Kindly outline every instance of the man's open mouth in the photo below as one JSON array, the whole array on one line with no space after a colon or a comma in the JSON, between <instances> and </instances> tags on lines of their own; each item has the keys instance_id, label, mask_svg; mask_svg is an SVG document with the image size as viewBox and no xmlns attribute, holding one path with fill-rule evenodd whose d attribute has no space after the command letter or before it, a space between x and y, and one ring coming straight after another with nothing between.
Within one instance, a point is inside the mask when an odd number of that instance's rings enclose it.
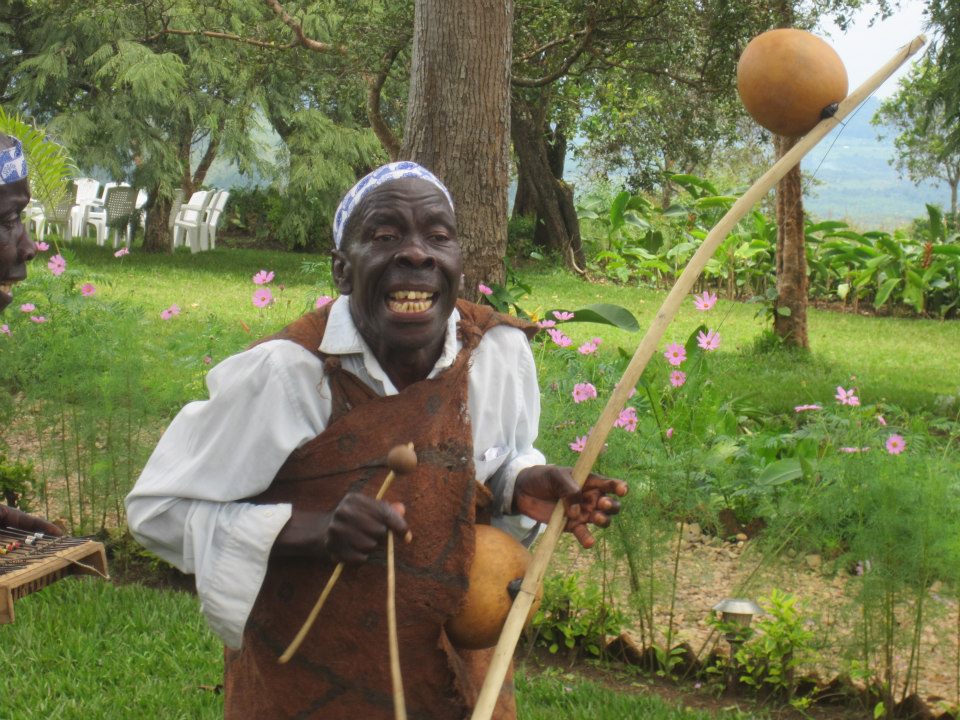
<instances>
[{"instance_id":1,"label":"man's open mouth","mask_svg":"<svg viewBox=\"0 0 960 720\"><path fill-rule=\"evenodd\" d=\"M427 311L434 305L436 294L422 291L410 290L401 290L389 293L387 299L387 306L390 311L397 313L419 313Z\"/></svg>"}]
</instances>

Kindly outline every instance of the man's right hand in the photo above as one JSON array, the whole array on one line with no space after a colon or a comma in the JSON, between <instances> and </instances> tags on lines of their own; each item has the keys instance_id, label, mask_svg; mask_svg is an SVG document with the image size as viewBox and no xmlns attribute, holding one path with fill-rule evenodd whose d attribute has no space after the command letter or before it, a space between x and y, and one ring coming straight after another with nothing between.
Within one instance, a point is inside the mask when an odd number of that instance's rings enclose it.
<instances>
[{"instance_id":1,"label":"man's right hand","mask_svg":"<svg viewBox=\"0 0 960 720\"><path fill-rule=\"evenodd\" d=\"M10 527L29 532L41 532L47 535L60 536L64 533L60 528L53 524L42 518L25 513L18 509L4 505L0 505L0 528L6 527Z\"/></svg>"},{"instance_id":2,"label":"man's right hand","mask_svg":"<svg viewBox=\"0 0 960 720\"><path fill-rule=\"evenodd\" d=\"M404 506L400 503L389 503L356 493L348 493L331 513L300 511L295 508L290 519L278 536L273 547L273 554L280 556L315 556L332 561L355 564L365 562L374 550L385 543L387 532L393 532L402 537L409 530L404 518Z\"/></svg>"}]
</instances>

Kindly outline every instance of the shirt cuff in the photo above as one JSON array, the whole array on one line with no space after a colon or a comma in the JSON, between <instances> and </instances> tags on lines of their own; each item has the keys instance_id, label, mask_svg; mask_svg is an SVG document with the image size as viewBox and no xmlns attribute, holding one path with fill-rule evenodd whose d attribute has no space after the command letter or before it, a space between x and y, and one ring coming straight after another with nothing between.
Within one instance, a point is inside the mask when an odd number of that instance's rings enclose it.
<instances>
[{"instance_id":1,"label":"shirt cuff","mask_svg":"<svg viewBox=\"0 0 960 720\"><path fill-rule=\"evenodd\" d=\"M242 643L243 631L266 575L268 561L274 541L291 516L293 507L289 504L261 505L242 503L233 506L233 517L227 521L228 527L221 529L221 545L211 572L197 572L197 588L202 610L211 628L230 649L239 649Z\"/></svg>"},{"instance_id":2,"label":"shirt cuff","mask_svg":"<svg viewBox=\"0 0 960 720\"><path fill-rule=\"evenodd\" d=\"M519 513L513 512L513 500L517 475L526 468L545 463L545 457L538 450L533 449L514 458L504 465L498 472L499 477L497 482L500 504L499 513L503 515L514 515Z\"/></svg>"}]
</instances>

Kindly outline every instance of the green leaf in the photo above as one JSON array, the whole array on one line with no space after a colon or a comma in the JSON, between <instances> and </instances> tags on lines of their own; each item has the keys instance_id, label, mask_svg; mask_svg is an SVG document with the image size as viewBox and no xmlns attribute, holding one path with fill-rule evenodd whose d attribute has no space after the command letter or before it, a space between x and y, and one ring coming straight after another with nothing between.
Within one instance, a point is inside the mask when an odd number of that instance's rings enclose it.
<instances>
[{"instance_id":1,"label":"green leaf","mask_svg":"<svg viewBox=\"0 0 960 720\"><path fill-rule=\"evenodd\" d=\"M615 304L599 303L589 305L573 311L574 317L566 322L589 322L610 325L629 332L635 332L639 330L639 323L632 313L624 307Z\"/></svg>"},{"instance_id":2,"label":"green leaf","mask_svg":"<svg viewBox=\"0 0 960 720\"><path fill-rule=\"evenodd\" d=\"M874 303L874 308L880 308L885 304L894 288L900 283L900 278L889 278L881 285L877 293Z\"/></svg>"},{"instance_id":3,"label":"green leaf","mask_svg":"<svg viewBox=\"0 0 960 720\"><path fill-rule=\"evenodd\" d=\"M775 486L798 479L802 477L802 467L798 458L794 457L776 461L764 467L759 476L757 482L764 485L771 486Z\"/></svg>"},{"instance_id":4,"label":"green leaf","mask_svg":"<svg viewBox=\"0 0 960 720\"><path fill-rule=\"evenodd\" d=\"M792 314L792 309L786 306L778 306L776 310L777 314L784 317L790 317Z\"/></svg>"}]
</instances>

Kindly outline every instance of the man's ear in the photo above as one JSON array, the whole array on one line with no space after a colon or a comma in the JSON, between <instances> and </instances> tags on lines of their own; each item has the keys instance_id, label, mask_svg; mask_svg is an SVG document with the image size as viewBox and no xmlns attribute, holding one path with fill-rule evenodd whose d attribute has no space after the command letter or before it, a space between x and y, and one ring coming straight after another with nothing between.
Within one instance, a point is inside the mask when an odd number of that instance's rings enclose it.
<instances>
[{"instance_id":1,"label":"man's ear","mask_svg":"<svg viewBox=\"0 0 960 720\"><path fill-rule=\"evenodd\" d=\"M332 257L332 273L333 279L341 295L349 295L352 291L351 270L351 265L345 254L339 250L334 250Z\"/></svg>"}]
</instances>

